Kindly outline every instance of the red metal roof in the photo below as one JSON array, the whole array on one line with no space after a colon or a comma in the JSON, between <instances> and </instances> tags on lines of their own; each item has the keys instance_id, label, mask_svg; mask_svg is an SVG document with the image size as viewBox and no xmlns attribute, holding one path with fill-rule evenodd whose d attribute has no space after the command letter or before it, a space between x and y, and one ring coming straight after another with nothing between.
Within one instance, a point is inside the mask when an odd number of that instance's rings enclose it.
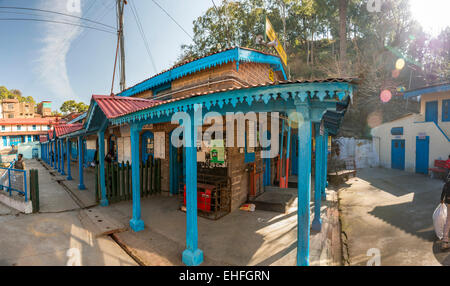
<instances>
[{"instance_id":1,"label":"red metal roof","mask_svg":"<svg viewBox=\"0 0 450 286\"><path fill-rule=\"evenodd\" d=\"M144 99L140 98L128 97L110 96L102 95L93 95L92 97L96 102L105 115L109 119L114 118L141 110L146 109L155 105L162 101L156 100Z\"/></svg>"},{"instance_id":2,"label":"red metal roof","mask_svg":"<svg viewBox=\"0 0 450 286\"><path fill-rule=\"evenodd\" d=\"M56 137L59 137L82 129L84 124L78 123L74 124L64 124L56 125L55 128Z\"/></svg>"}]
</instances>

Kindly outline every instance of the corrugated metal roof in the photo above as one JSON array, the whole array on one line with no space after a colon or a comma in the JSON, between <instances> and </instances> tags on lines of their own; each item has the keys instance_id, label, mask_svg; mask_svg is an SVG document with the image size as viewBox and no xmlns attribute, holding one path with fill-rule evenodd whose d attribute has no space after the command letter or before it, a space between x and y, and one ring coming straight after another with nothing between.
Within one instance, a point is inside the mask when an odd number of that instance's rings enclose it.
<instances>
[{"instance_id":1,"label":"corrugated metal roof","mask_svg":"<svg viewBox=\"0 0 450 286\"><path fill-rule=\"evenodd\" d=\"M162 101L146 99L129 97L110 96L100 95L93 95L92 98L98 105L108 119L115 118L121 116L151 107L161 102Z\"/></svg>"},{"instance_id":2,"label":"corrugated metal roof","mask_svg":"<svg viewBox=\"0 0 450 286\"><path fill-rule=\"evenodd\" d=\"M79 123L75 124L66 124L56 125L55 128L56 137L60 137L66 134L74 132L79 130L83 128L83 124Z\"/></svg>"}]
</instances>

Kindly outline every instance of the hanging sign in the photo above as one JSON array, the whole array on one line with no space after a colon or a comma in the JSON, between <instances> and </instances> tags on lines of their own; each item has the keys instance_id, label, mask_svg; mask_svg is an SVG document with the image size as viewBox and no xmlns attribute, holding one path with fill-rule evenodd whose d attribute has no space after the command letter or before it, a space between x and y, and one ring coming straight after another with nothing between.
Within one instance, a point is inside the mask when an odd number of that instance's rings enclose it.
<instances>
[{"instance_id":1,"label":"hanging sign","mask_svg":"<svg viewBox=\"0 0 450 286\"><path fill-rule=\"evenodd\" d=\"M155 132L154 135L154 154L155 158L165 159L165 133L163 132Z\"/></svg>"},{"instance_id":2,"label":"hanging sign","mask_svg":"<svg viewBox=\"0 0 450 286\"><path fill-rule=\"evenodd\" d=\"M271 24L267 16L266 18L265 31L266 35L270 40L271 42L275 42L275 48L277 51L283 63L287 66L287 56L285 51L278 39L276 33Z\"/></svg>"},{"instance_id":3,"label":"hanging sign","mask_svg":"<svg viewBox=\"0 0 450 286\"><path fill-rule=\"evenodd\" d=\"M224 163L225 159L225 155L224 140L222 139L217 139L215 140L211 140L211 149L210 154L211 162L214 163Z\"/></svg>"}]
</instances>

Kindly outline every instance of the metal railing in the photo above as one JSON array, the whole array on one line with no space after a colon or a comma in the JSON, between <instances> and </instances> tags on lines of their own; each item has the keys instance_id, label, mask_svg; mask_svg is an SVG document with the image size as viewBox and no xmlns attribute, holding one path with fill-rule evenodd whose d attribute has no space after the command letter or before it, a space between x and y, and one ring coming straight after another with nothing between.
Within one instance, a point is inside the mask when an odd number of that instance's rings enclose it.
<instances>
[{"instance_id":1,"label":"metal railing","mask_svg":"<svg viewBox=\"0 0 450 286\"><path fill-rule=\"evenodd\" d=\"M12 167L15 161L13 161L9 168L0 167L0 189L8 192L10 196L12 196L12 192L16 192L24 196L25 202L29 201L28 200L27 183L27 175L25 170L13 169Z\"/></svg>"}]
</instances>

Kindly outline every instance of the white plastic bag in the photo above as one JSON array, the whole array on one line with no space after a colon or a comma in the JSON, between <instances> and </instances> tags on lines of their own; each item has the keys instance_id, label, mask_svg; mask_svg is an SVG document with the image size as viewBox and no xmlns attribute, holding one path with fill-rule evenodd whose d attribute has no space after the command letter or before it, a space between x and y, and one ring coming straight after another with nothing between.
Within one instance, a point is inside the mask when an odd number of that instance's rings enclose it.
<instances>
[{"instance_id":1,"label":"white plastic bag","mask_svg":"<svg viewBox=\"0 0 450 286\"><path fill-rule=\"evenodd\" d=\"M447 209L446 205L441 203L436 209L433 214L433 221L435 232L437 236L440 240L443 238L444 227L447 219Z\"/></svg>"}]
</instances>

